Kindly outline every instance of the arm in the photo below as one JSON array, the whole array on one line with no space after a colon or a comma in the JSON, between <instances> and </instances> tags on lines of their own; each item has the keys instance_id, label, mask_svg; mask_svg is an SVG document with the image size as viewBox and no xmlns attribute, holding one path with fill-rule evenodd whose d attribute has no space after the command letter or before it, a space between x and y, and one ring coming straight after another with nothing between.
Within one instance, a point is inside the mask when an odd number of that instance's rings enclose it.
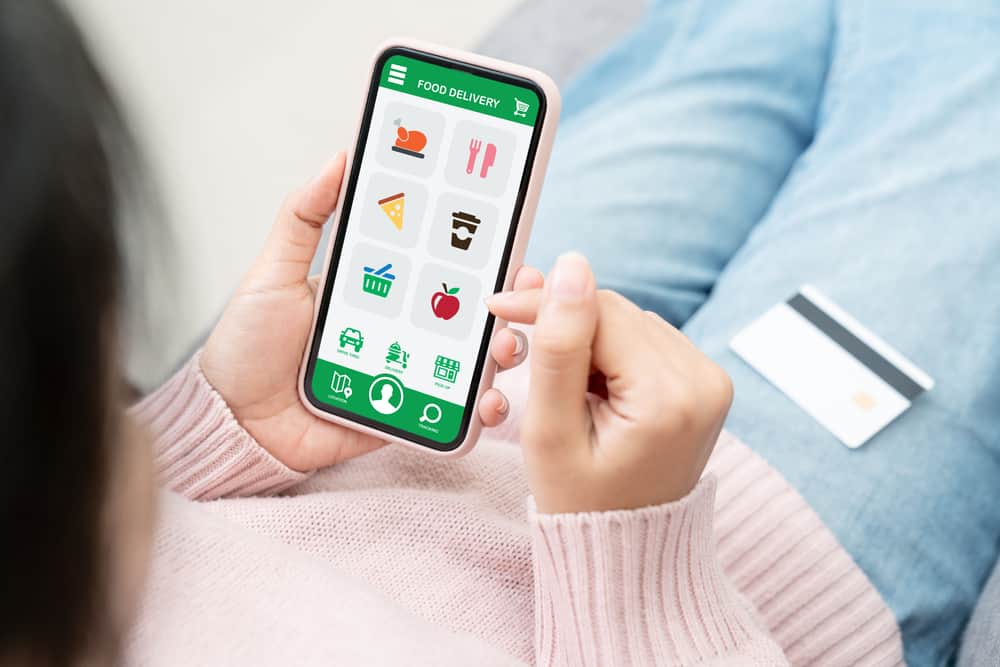
<instances>
[{"instance_id":1,"label":"arm","mask_svg":"<svg viewBox=\"0 0 1000 667\"><path fill-rule=\"evenodd\" d=\"M487 300L492 313L506 320L534 325L527 401L520 431L521 446L536 509L532 516L536 590L536 659L540 664L575 665L637 664L780 665L788 662L760 624L752 609L724 578L716 553L713 529L715 482L701 477L731 404L734 387L724 372L668 323L611 292L596 290L593 274L582 255L562 255L541 289L499 294Z\"/></svg>"},{"instance_id":2,"label":"arm","mask_svg":"<svg viewBox=\"0 0 1000 667\"><path fill-rule=\"evenodd\" d=\"M708 476L682 500L636 510L561 514L531 514L536 594L536 663L544 665L599 665L622 664L659 665L788 665L787 659L757 618L750 604L728 582L717 560L713 530L715 479Z\"/></svg>"},{"instance_id":3,"label":"arm","mask_svg":"<svg viewBox=\"0 0 1000 667\"><path fill-rule=\"evenodd\" d=\"M132 409L133 416L152 430L156 443L156 462L163 485L194 500L277 493L306 478L307 472L331 465L382 446L383 440L317 418L301 405L297 389L298 368L310 333L316 285L308 279L308 270L319 243L323 226L336 207L345 163L341 154L307 187L287 198L262 252L240 286L201 352L167 383ZM509 330L500 331L490 349L501 368L516 366L523 358L524 336ZM497 426L506 418L508 402L497 390L488 390L478 406L480 419L486 426ZM514 284L529 288L542 282L538 272L521 272Z\"/></svg>"},{"instance_id":4,"label":"arm","mask_svg":"<svg viewBox=\"0 0 1000 667\"><path fill-rule=\"evenodd\" d=\"M151 432L154 439L154 458L158 476L162 485L191 499L206 500L229 496L263 495L277 493L307 478L306 474L294 471L269 454L238 422L224 400L210 385L201 371L199 363L200 355L196 355L160 388L145 398L130 410L131 415Z\"/></svg>"}]
</instances>

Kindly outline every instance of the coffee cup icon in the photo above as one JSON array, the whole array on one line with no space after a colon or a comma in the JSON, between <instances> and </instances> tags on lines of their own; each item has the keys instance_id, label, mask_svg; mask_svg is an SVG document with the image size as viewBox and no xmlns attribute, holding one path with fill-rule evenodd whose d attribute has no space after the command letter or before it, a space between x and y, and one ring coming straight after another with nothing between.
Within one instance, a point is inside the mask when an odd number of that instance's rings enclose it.
<instances>
[{"instance_id":1,"label":"coffee cup icon","mask_svg":"<svg viewBox=\"0 0 1000 667\"><path fill-rule=\"evenodd\" d=\"M458 211L452 213L452 223L451 246L464 251L468 250L472 240L481 222L481 220L473 214L462 211Z\"/></svg>"}]
</instances>

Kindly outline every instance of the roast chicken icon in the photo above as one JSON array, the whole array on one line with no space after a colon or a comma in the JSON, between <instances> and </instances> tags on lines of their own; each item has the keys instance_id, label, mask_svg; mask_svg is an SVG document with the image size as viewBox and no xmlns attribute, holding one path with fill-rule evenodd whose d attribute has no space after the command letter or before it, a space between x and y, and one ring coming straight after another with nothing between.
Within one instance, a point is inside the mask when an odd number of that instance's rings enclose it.
<instances>
[{"instance_id":1,"label":"roast chicken icon","mask_svg":"<svg viewBox=\"0 0 1000 667\"><path fill-rule=\"evenodd\" d=\"M392 150L402 154L421 159L425 157L422 151L427 143L427 136L422 132L415 130L408 130L402 123L402 119L396 119L393 124L397 127L396 138Z\"/></svg>"}]
</instances>

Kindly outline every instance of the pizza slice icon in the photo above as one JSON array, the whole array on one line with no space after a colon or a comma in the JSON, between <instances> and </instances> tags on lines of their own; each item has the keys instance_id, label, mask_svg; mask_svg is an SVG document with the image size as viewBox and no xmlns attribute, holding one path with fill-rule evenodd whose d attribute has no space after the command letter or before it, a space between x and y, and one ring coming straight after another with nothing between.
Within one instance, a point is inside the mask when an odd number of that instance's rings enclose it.
<instances>
[{"instance_id":1,"label":"pizza slice icon","mask_svg":"<svg viewBox=\"0 0 1000 667\"><path fill-rule=\"evenodd\" d=\"M404 220L404 215L405 193L399 193L382 199L378 200L378 204L382 210L397 229L402 232Z\"/></svg>"}]
</instances>

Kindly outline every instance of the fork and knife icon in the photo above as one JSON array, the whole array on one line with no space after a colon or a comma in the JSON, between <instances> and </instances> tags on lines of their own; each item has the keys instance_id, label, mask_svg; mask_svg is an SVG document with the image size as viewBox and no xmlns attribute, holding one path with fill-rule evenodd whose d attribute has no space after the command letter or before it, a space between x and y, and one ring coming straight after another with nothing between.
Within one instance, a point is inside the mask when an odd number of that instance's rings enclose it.
<instances>
[{"instance_id":1,"label":"fork and knife icon","mask_svg":"<svg viewBox=\"0 0 1000 667\"><path fill-rule=\"evenodd\" d=\"M487 143L485 149L479 174L480 179L486 179L489 170L495 163L497 148L495 144L491 143ZM470 175L474 173L478 156L482 147L482 141L474 136L469 143L469 154L466 169L466 173Z\"/></svg>"}]
</instances>

